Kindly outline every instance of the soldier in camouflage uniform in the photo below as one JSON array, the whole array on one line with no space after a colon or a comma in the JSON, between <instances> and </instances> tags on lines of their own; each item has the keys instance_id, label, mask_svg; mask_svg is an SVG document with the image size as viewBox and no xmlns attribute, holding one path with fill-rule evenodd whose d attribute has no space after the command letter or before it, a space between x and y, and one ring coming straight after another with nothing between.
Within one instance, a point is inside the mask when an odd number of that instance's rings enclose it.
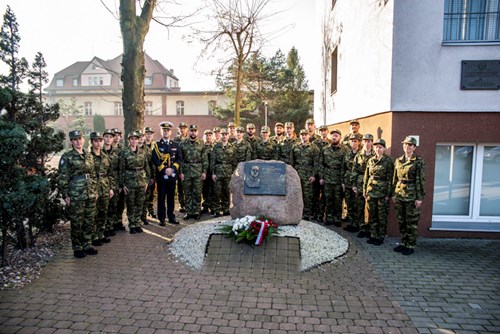
<instances>
[{"instance_id":1,"label":"soldier in camouflage uniform","mask_svg":"<svg viewBox=\"0 0 500 334\"><path fill-rule=\"evenodd\" d=\"M292 152L292 165L298 174L301 182L302 194L304 206L303 216L302 219L309 220L314 216L312 201L313 191L313 184L315 180L315 175L317 175L317 164L319 156L319 151L316 145L311 144L308 129L304 129L300 131L301 142L294 146Z\"/></svg>"},{"instance_id":2,"label":"soldier in camouflage uniform","mask_svg":"<svg viewBox=\"0 0 500 334\"><path fill-rule=\"evenodd\" d=\"M114 230L125 230L125 226L123 224L123 215L125 207L125 196L122 191L118 191L115 195L117 203L115 209L115 217L113 218L114 226ZM122 140L122 132L117 128L113 128L114 137L113 140L113 147L120 152L124 147Z\"/></svg>"},{"instance_id":3,"label":"soldier in camouflage uniform","mask_svg":"<svg viewBox=\"0 0 500 334\"><path fill-rule=\"evenodd\" d=\"M415 138L407 136L402 143L405 154L395 160L394 168L393 187L393 199L396 203L397 217L400 226L401 244L394 248L394 251L400 252L404 255L411 255L414 251L416 244L418 224L420 216L420 210L423 198L425 194L425 164L422 158L414 154L417 142Z\"/></svg>"},{"instance_id":4,"label":"soldier in camouflage uniform","mask_svg":"<svg viewBox=\"0 0 500 334\"><path fill-rule=\"evenodd\" d=\"M348 231L353 231L357 225L355 218L355 214L356 194L353 190L353 168L355 160L356 155L358 151L359 145L359 140L356 135L352 134L350 137L350 149L348 153L344 156L343 165L343 182L344 196L346 205L347 215L347 225L344 229Z\"/></svg>"},{"instance_id":5,"label":"soldier in camouflage uniform","mask_svg":"<svg viewBox=\"0 0 500 334\"><path fill-rule=\"evenodd\" d=\"M94 161L95 177L97 181L98 198L96 204L96 217L93 230L92 246L99 246L105 243L109 243L111 240L108 235L104 235L108 225L107 220L108 209L110 198L112 198L114 194L115 182L115 176L110 159L101 149L103 138L99 132L93 132L90 134L91 146L91 152Z\"/></svg>"},{"instance_id":6,"label":"soldier in camouflage uniform","mask_svg":"<svg viewBox=\"0 0 500 334\"><path fill-rule=\"evenodd\" d=\"M313 118L310 118L306 120L305 127L308 130L309 134L311 143L315 143L317 141L321 140L321 138L317 133L316 135L315 127L315 122Z\"/></svg>"},{"instance_id":7,"label":"soldier in camouflage uniform","mask_svg":"<svg viewBox=\"0 0 500 334\"><path fill-rule=\"evenodd\" d=\"M285 139L284 128L284 124L280 122L276 122L274 127L275 135L270 138L270 139L275 145L279 145L278 144Z\"/></svg>"},{"instance_id":8,"label":"soldier in camouflage uniform","mask_svg":"<svg viewBox=\"0 0 500 334\"><path fill-rule=\"evenodd\" d=\"M370 133L363 136L363 147L356 155L353 167L352 176L353 191L356 195L355 212L354 218L356 223L353 228L352 232L359 232L357 237L361 238L370 236L370 230L367 219L365 219L365 214L366 200L363 195L364 177L367 162L374 154L372 147L373 145L373 137Z\"/></svg>"},{"instance_id":9,"label":"soldier in camouflage uniform","mask_svg":"<svg viewBox=\"0 0 500 334\"><path fill-rule=\"evenodd\" d=\"M250 143L246 140L245 141L244 135L245 131L243 127L237 127L236 132L237 130L237 140L233 144L236 154L237 163L243 162L250 161L252 156L252 148Z\"/></svg>"},{"instance_id":10,"label":"soldier in camouflage uniform","mask_svg":"<svg viewBox=\"0 0 500 334\"><path fill-rule=\"evenodd\" d=\"M349 139L352 134L356 135L360 141L363 136L359 131L360 127L360 124L358 120L356 119L350 121L350 132L343 137L342 142L344 145L349 146Z\"/></svg>"},{"instance_id":11,"label":"soldier in camouflage uniform","mask_svg":"<svg viewBox=\"0 0 500 334\"><path fill-rule=\"evenodd\" d=\"M141 218L144 202L146 189L150 176L150 169L146 152L138 147L139 138L141 135L139 132L135 131L128 134L129 145L120 152L119 184L124 193L127 206L127 213L129 229L130 234L133 234L142 232L141 223Z\"/></svg>"},{"instance_id":12,"label":"soldier in camouflage uniform","mask_svg":"<svg viewBox=\"0 0 500 334\"><path fill-rule=\"evenodd\" d=\"M197 126L192 124L189 128L189 137L180 144L181 153L183 157L183 162L180 175L186 195L186 213L184 217L184 221L193 218L197 220L201 219L201 199L203 182L206 178L206 174L208 167L208 158L205 152L206 148L203 142L197 138L198 134L198 130Z\"/></svg>"},{"instance_id":13,"label":"soldier in camouflage uniform","mask_svg":"<svg viewBox=\"0 0 500 334\"><path fill-rule=\"evenodd\" d=\"M285 122L285 139L281 141L281 142L276 148L276 160L282 161L290 165L292 164L291 157L293 147L297 142L294 131L294 124L291 122Z\"/></svg>"},{"instance_id":14,"label":"soldier in camouflage uniform","mask_svg":"<svg viewBox=\"0 0 500 334\"><path fill-rule=\"evenodd\" d=\"M71 239L74 256L81 259L87 255L95 255L99 252L91 246L92 238L92 226L95 218L96 200L97 193L96 180L93 178L94 174L94 163L92 155L83 149L84 139L80 130L74 130L69 132L69 137L72 145L72 149L62 155L59 164L59 189L66 204L71 226Z\"/></svg>"},{"instance_id":15,"label":"soldier in camouflage uniform","mask_svg":"<svg viewBox=\"0 0 500 334\"><path fill-rule=\"evenodd\" d=\"M210 165L210 157L213 146L213 131L210 129L206 129L204 132L204 137L205 153L207 160L208 165L206 177L203 183L202 196L203 200L202 205L202 213L206 213L213 208L214 198L215 197L214 184L212 177Z\"/></svg>"},{"instance_id":16,"label":"soldier in camouflage uniform","mask_svg":"<svg viewBox=\"0 0 500 334\"><path fill-rule=\"evenodd\" d=\"M315 178L316 179L312 186L314 191L313 196L313 213L315 213L315 217L313 218L316 222L320 223L324 222L325 209L326 205L325 199L324 186L319 183L319 175L316 175ZM328 127L325 125L321 125L318 129L320 133L321 139L313 143L318 147L318 153L326 146L330 145L331 143L328 137Z\"/></svg>"},{"instance_id":17,"label":"soldier in camouflage uniform","mask_svg":"<svg viewBox=\"0 0 500 334\"><path fill-rule=\"evenodd\" d=\"M256 147L258 142L262 141L261 137L256 136L256 129L254 124L252 123L248 123L246 127L247 133L245 137L245 140L249 142L252 149L251 156L251 160L257 159L257 147Z\"/></svg>"},{"instance_id":18,"label":"soldier in camouflage uniform","mask_svg":"<svg viewBox=\"0 0 500 334\"><path fill-rule=\"evenodd\" d=\"M386 143L383 139L379 139L374 144L375 155L368 160L365 172L364 179L363 195L366 199L368 207L369 224L371 232L370 237L366 242L378 246L382 244L386 235L387 225L387 220L389 209L389 201L392 196L392 189L393 169L394 163L391 157L385 154Z\"/></svg>"},{"instance_id":19,"label":"soldier in camouflage uniform","mask_svg":"<svg viewBox=\"0 0 500 334\"><path fill-rule=\"evenodd\" d=\"M114 175L113 190L114 195L110 198L108 208L106 224L104 235L107 236L112 236L116 235L115 226L117 231L120 225L122 225L120 220L117 219L117 215L118 205L120 194L117 177L118 177L119 165L119 153L120 149L114 146L113 145L114 132L113 129L106 129L103 134L104 144L102 150L108 157L111 164L112 174Z\"/></svg>"},{"instance_id":20,"label":"soldier in camouflage uniform","mask_svg":"<svg viewBox=\"0 0 500 334\"><path fill-rule=\"evenodd\" d=\"M228 138L229 143L233 143L236 142L237 138L236 126L234 122L229 122L227 128L228 128L229 136L229 140Z\"/></svg>"},{"instance_id":21,"label":"soldier in camouflage uniform","mask_svg":"<svg viewBox=\"0 0 500 334\"><path fill-rule=\"evenodd\" d=\"M214 144L217 143L221 141L221 128L219 127L214 127L212 131L213 133L214 138L213 139Z\"/></svg>"},{"instance_id":22,"label":"soldier in camouflage uniform","mask_svg":"<svg viewBox=\"0 0 500 334\"><path fill-rule=\"evenodd\" d=\"M347 153L348 149L340 143L341 132L337 129L330 130L331 138L331 145L324 147L320 153L319 162L319 170L320 184L325 185L326 209L326 220L325 225L334 225L339 227L341 226L342 204L343 199L342 184L342 164L344 155Z\"/></svg>"},{"instance_id":23,"label":"soldier in camouflage uniform","mask_svg":"<svg viewBox=\"0 0 500 334\"><path fill-rule=\"evenodd\" d=\"M154 148L155 143L154 138L154 130L150 127L145 127L144 130L145 137L145 141L143 147L145 149L148 156L150 168L150 178L146 192L145 197L145 204L144 204L142 217L141 219L145 225L149 224L146 218L148 213L152 218L156 218L156 215L154 211L155 189L155 178L154 180L155 172L155 167L152 161L152 152Z\"/></svg>"},{"instance_id":24,"label":"soldier in camouflage uniform","mask_svg":"<svg viewBox=\"0 0 500 334\"><path fill-rule=\"evenodd\" d=\"M228 133L226 129L221 129L221 142L215 144L211 153L211 159L210 166L212 173L212 178L215 184L215 200L212 217L218 217L221 211L225 215L229 215L230 193L229 183L233 172L237 165L235 149L233 145L228 142Z\"/></svg>"},{"instance_id":25,"label":"soldier in camouflage uniform","mask_svg":"<svg viewBox=\"0 0 500 334\"><path fill-rule=\"evenodd\" d=\"M270 128L264 125L261 129L261 136L262 140L256 143L255 147L256 151L255 159L269 160L273 160L275 157L275 146L271 140L269 139L270 135Z\"/></svg>"},{"instance_id":26,"label":"soldier in camouflage uniform","mask_svg":"<svg viewBox=\"0 0 500 334\"><path fill-rule=\"evenodd\" d=\"M186 200L182 182L179 177L177 180L177 196L179 203L180 209L179 207L179 212L183 213L186 212L185 209ZM179 129L179 134L173 139L180 147L180 143L188 138L188 126L186 122L180 122L178 127Z\"/></svg>"}]
</instances>

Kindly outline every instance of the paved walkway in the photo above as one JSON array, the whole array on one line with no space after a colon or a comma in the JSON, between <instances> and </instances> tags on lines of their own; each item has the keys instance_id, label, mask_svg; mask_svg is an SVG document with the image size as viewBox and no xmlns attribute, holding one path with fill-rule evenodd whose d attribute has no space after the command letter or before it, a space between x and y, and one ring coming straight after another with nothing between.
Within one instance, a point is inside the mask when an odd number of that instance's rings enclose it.
<instances>
[{"instance_id":1,"label":"paved walkway","mask_svg":"<svg viewBox=\"0 0 500 334\"><path fill-rule=\"evenodd\" d=\"M163 228L151 223L146 228L152 232L132 235L121 231L110 244L99 247L98 256L75 259L67 246L44 270L41 277L23 289L0 292L0 333L188 333L419 333L500 333L500 241L464 240L420 240L417 252L408 258L391 251L395 238L380 247L368 245L343 231L334 229L351 241L348 253L338 261L301 273L292 264L270 267L261 257L262 265L257 268L245 264L236 266L210 260L203 271L195 271L187 267L170 254L164 237L170 237L179 227L168 226ZM210 248L210 252L231 259L231 255ZM296 245L289 245L294 253Z\"/></svg>"}]
</instances>

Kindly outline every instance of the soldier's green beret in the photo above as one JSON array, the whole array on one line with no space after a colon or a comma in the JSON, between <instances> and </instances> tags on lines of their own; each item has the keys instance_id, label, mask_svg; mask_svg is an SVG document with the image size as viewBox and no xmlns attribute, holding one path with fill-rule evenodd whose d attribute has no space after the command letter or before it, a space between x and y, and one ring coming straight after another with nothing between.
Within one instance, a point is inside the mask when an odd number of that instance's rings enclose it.
<instances>
[{"instance_id":1,"label":"soldier's green beret","mask_svg":"<svg viewBox=\"0 0 500 334\"><path fill-rule=\"evenodd\" d=\"M300 131L300 135L307 134L308 136L309 132L307 129L303 129L301 130Z\"/></svg>"},{"instance_id":2,"label":"soldier's green beret","mask_svg":"<svg viewBox=\"0 0 500 334\"><path fill-rule=\"evenodd\" d=\"M160 122L159 125L162 129L172 129L173 125L173 123L166 121L162 121L164 122Z\"/></svg>"},{"instance_id":3,"label":"soldier's green beret","mask_svg":"<svg viewBox=\"0 0 500 334\"><path fill-rule=\"evenodd\" d=\"M336 133L340 135L341 135L341 131L338 129L332 129L330 132L330 134Z\"/></svg>"},{"instance_id":4,"label":"soldier's green beret","mask_svg":"<svg viewBox=\"0 0 500 334\"><path fill-rule=\"evenodd\" d=\"M221 132L221 128L219 127L214 127L213 130L213 132Z\"/></svg>"},{"instance_id":5,"label":"soldier's green beret","mask_svg":"<svg viewBox=\"0 0 500 334\"><path fill-rule=\"evenodd\" d=\"M263 133L268 133L270 132L270 128L268 126L264 126L262 127L260 132Z\"/></svg>"},{"instance_id":6,"label":"soldier's green beret","mask_svg":"<svg viewBox=\"0 0 500 334\"><path fill-rule=\"evenodd\" d=\"M306 120L306 124L315 124L315 122L313 118L310 118Z\"/></svg>"},{"instance_id":7,"label":"soldier's green beret","mask_svg":"<svg viewBox=\"0 0 500 334\"><path fill-rule=\"evenodd\" d=\"M129 139L133 137L135 137L140 138L141 136L140 132L136 131L133 131L129 133L127 137Z\"/></svg>"},{"instance_id":8,"label":"soldier's green beret","mask_svg":"<svg viewBox=\"0 0 500 334\"><path fill-rule=\"evenodd\" d=\"M223 134L228 134L228 132L227 128L222 128L221 130L220 128L220 133Z\"/></svg>"},{"instance_id":9,"label":"soldier's green beret","mask_svg":"<svg viewBox=\"0 0 500 334\"><path fill-rule=\"evenodd\" d=\"M80 130L73 130L69 132L69 138L72 139L77 139L81 137L82 137L82 131Z\"/></svg>"},{"instance_id":10,"label":"soldier's green beret","mask_svg":"<svg viewBox=\"0 0 500 334\"><path fill-rule=\"evenodd\" d=\"M359 136L355 134L351 134L349 137L349 140L358 140L359 142Z\"/></svg>"},{"instance_id":11,"label":"soldier's green beret","mask_svg":"<svg viewBox=\"0 0 500 334\"><path fill-rule=\"evenodd\" d=\"M369 134L365 134L362 139L365 140L372 140L374 139L373 135Z\"/></svg>"},{"instance_id":12,"label":"soldier's green beret","mask_svg":"<svg viewBox=\"0 0 500 334\"><path fill-rule=\"evenodd\" d=\"M235 123L233 122L229 122L228 125L228 127L235 127Z\"/></svg>"},{"instance_id":13,"label":"soldier's green beret","mask_svg":"<svg viewBox=\"0 0 500 334\"><path fill-rule=\"evenodd\" d=\"M103 132L103 136L106 135L110 135L114 136L114 132L113 129L107 129Z\"/></svg>"},{"instance_id":14,"label":"soldier's green beret","mask_svg":"<svg viewBox=\"0 0 500 334\"><path fill-rule=\"evenodd\" d=\"M247 129L253 129L251 128L255 129L255 125L252 123L248 123L246 126Z\"/></svg>"},{"instance_id":15,"label":"soldier's green beret","mask_svg":"<svg viewBox=\"0 0 500 334\"><path fill-rule=\"evenodd\" d=\"M283 127L284 127L284 124L280 122L277 122L275 125L275 127L280 127L278 126Z\"/></svg>"},{"instance_id":16,"label":"soldier's green beret","mask_svg":"<svg viewBox=\"0 0 500 334\"><path fill-rule=\"evenodd\" d=\"M91 132L89 138L90 136L91 141L93 139L101 139L103 138L100 132L94 131L95 132Z\"/></svg>"},{"instance_id":17,"label":"soldier's green beret","mask_svg":"<svg viewBox=\"0 0 500 334\"><path fill-rule=\"evenodd\" d=\"M325 125L320 126L318 129L321 130L319 131L328 130L328 127Z\"/></svg>"},{"instance_id":18,"label":"soldier's green beret","mask_svg":"<svg viewBox=\"0 0 500 334\"><path fill-rule=\"evenodd\" d=\"M213 131L211 129L208 129L204 130L204 132L205 136L207 134L213 134Z\"/></svg>"},{"instance_id":19,"label":"soldier's green beret","mask_svg":"<svg viewBox=\"0 0 500 334\"><path fill-rule=\"evenodd\" d=\"M144 133L148 133L148 132L152 133L156 132L151 128L153 127L144 127Z\"/></svg>"},{"instance_id":20,"label":"soldier's green beret","mask_svg":"<svg viewBox=\"0 0 500 334\"><path fill-rule=\"evenodd\" d=\"M186 122L180 122L178 127L181 128L185 128L183 127L187 128L188 126Z\"/></svg>"},{"instance_id":21,"label":"soldier's green beret","mask_svg":"<svg viewBox=\"0 0 500 334\"><path fill-rule=\"evenodd\" d=\"M384 139L379 139L372 144L374 145L380 145L384 147L386 147L386 143Z\"/></svg>"},{"instance_id":22,"label":"soldier's green beret","mask_svg":"<svg viewBox=\"0 0 500 334\"><path fill-rule=\"evenodd\" d=\"M122 132L122 131L117 128L113 128L112 130L114 134L120 134L121 136Z\"/></svg>"},{"instance_id":23,"label":"soldier's green beret","mask_svg":"<svg viewBox=\"0 0 500 334\"><path fill-rule=\"evenodd\" d=\"M236 130L238 132L245 132L245 129L244 128L240 126L241 127L237 127Z\"/></svg>"},{"instance_id":24,"label":"soldier's green beret","mask_svg":"<svg viewBox=\"0 0 500 334\"><path fill-rule=\"evenodd\" d=\"M288 128L294 128L294 123L292 122L285 122L285 127Z\"/></svg>"},{"instance_id":25,"label":"soldier's green beret","mask_svg":"<svg viewBox=\"0 0 500 334\"><path fill-rule=\"evenodd\" d=\"M410 136L407 136L403 142L401 143L405 143L410 144L416 146L417 144L417 142L415 138Z\"/></svg>"},{"instance_id":26,"label":"soldier's green beret","mask_svg":"<svg viewBox=\"0 0 500 334\"><path fill-rule=\"evenodd\" d=\"M349 124L351 125L352 124L358 124L359 125L360 124L358 120L356 119L352 119L354 120L351 120Z\"/></svg>"},{"instance_id":27,"label":"soldier's green beret","mask_svg":"<svg viewBox=\"0 0 500 334\"><path fill-rule=\"evenodd\" d=\"M192 130L196 130L197 131L198 130L197 125L193 124L192 123L189 127L190 132Z\"/></svg>"}]
</instances>

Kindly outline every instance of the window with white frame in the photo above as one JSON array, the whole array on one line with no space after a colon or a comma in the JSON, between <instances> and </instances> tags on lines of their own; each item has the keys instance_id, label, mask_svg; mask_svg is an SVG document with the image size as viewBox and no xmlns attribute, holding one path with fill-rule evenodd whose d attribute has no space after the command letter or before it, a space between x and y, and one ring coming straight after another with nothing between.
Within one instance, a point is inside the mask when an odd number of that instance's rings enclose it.
<instances>
[{"instance_id":1,"label":"window with white frame","mask_svg":"<svg viewBox=\"0 0 500 334\"><path fill-rule=\"evenodd\" d=\"M475 42L500 42L500 0L445 0L444 17L444 22L443 39L444 43L449 43L458 42L462 43Z\"/></svg>"},{"instance_id":2,"label":"window with white frame","mask_svg":"<svg viewBox=\"0 0 500 334\"><path fill-rule=\"evenodd\" d=\"M93 114L92 109L92 102L85 102L84 105L84 111L86 116L91 116Z\"/></svg>"},{"instance_id":3,"label":"window with white frame","mask_svg":"<svg viewBox=\"0 0 500 334\"><path fill-rule=\"evenodd\" d=\"M122 102L114 102L114 114L117 115L123 115L123 109Z\"/></svg>"},{"instance_id":4,"label":"window with white frame","mask_svg":"<svg viewBox=\"0 0 500 334\"><path fill-rule=\"evenodd\" d=\"M153 80L152 77L145 77L144 82L145 85L151 85L153 84Z\"/></svg>"},{"instance_id":5,"label":"window with white frame","mask_svg":"<svg viewBox=\"0 0 500 334\"><path fill-rule=\"evenodd\" d=\"M213 115L214 113L214 111L217 105L217 101L215 100L210 100L208 104L208 115Z\"/></svg>"},{"instance_id":6,"label":"window with white frame","mask_svg":"<svg viewBox=\"0 0 500 334\"><path fill-rule=\"evenodd\" d=\"M184 115L184 101L176 101L176 115Z\"/></svg>"},{"instance_id":7,"label":"window with white frame","mask_svg":"<svg viewBox=\"0 0 500 334\"><path fill-rule=\"evenodd\" d=\"M64 79L56 79L56 87L62 87L64 84Z\"/></svg>"},{"instance_id":8,"label":"window with white frame","mask_svg":"<svg viewBox=\"0 0 500 334\"><path fill-rule=\"evenodd\" d=\"M73 80L73 86L75 87L79 85L79 80L75 78Z\"/></svg>"},{"instance_id":9,"label":"window with white frame","mask_svg":"<svg viewBox=\"0 0 500 334\"><path fill-rule=\"evenodd\" d=\"M153 115L153 102L151 101L146 101L145 104L145 111L146 115Z\"/></svg>"},{"instance_id":10,"label":"window with white frame","mask_svg":"<svg viewBox=\"0 0 500 334\"><path fill-rule=\"evenodd\" d=\"M457 144L437 144L436 149L436 154L434 184L433 215L432 229L450 230L500 231L500 177L498 173L500 169L500 143L494 144Z\"/></svg>"}]
</instances>

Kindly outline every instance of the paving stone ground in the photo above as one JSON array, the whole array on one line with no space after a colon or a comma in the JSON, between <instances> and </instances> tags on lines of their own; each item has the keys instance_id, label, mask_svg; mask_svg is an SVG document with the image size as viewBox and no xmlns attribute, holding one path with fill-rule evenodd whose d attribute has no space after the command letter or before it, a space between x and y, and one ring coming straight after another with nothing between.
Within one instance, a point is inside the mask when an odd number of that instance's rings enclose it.
<instances>
[{"instance_id":1,"label":"paving stone ground","mask_svg":"<svg viewBox=\"0 0 500 334\"><path fill-rule=\"evenodd\" d=\"M389 242L379 248L371 246L340 230L335 230L350 240L349 252L338 261L304 272L298 272L294 255L274 266L259 254L243 253L238 247L226 253L226 239L213 240L204 270L194 271L169 253L165 237L171 237L179 227L150 224L145 228L155 234L145 233L133 235L121 231L111 243L100 247L98 256L75 259L67 246L44 270L41 277L23 289L0 291L0 333L180 333L419 333L492 333L500 331L499 289L500 265L500 241L422 239L416 253L408 258L392 252ZM285 246L296 255L296 241L287 241L285 245L276 243L277 255ZM248 255L252 261L245 261Z\"/></svg>"}]
</instances>

